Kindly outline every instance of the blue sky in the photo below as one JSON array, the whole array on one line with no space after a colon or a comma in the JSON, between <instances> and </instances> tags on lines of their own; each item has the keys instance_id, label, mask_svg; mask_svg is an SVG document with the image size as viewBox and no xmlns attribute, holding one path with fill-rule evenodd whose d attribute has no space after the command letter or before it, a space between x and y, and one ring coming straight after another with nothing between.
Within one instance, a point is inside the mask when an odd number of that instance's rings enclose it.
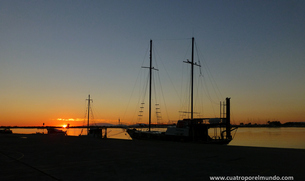
<instances>
[{"instance_id":1,"label":"blue sky","mask_svg":"<svg viewBox=\"0 0 305 181\"><path fill-rule=\"evenodd\" d=\"M304 82L305 60L305 1L147 1L137 0L123 1L22 1L0 1L0 76L1 88L0 95L1 101L0 105L1 111L0 121L4 124L39 124L43 121L51 123L58 118L83 118L85 113L85 100L90 93L94 101L95 118L106 121L121 119L127 122L135 122L134 111L138 105L137 92L133 91L141 71L141 66L148 65L149 57L147 53L150 39L152 39L161 79L167 107L170 117L164 119L176 120L181 102L182 91L180 94L181 75L186 71L183 61L190 58L190 47L191 37L195 37L196 44L200 53L200 61L210 68L202 67L202 72L210 71L223 97L231 97L233 114L236 122L279 120L283 122L292 121L305 121L305 86ZM214 116L213 110L204 107L205 116ZM209 107L209 99L204 97L205 107ZM212 100L219 103L218 97L211 94ZM218 107L214 105L214 111L218 112Z\"/></svg>"}]
</instances>

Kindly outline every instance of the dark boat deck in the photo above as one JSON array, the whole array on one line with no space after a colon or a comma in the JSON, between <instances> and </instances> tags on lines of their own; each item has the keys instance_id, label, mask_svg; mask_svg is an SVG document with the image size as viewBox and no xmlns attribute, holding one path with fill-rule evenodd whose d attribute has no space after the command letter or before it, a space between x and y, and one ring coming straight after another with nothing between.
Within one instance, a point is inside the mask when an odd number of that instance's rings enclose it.
<instances>
[{"instance_id":1,"label":"dark boat deck","mask_svg":"<svg viewBox=\"0 0 305 181\"><path fill-rule=\"evenodd\" d=\"M156 141L141 141L117 140L109 139L105 140L88 137L74 137L51 135L22 135L13 134L9 135L0 135L0 173L0 180L109 180L210 180L208 176L237 176L257 175L266 176L294 176L294 180L304 180L305 150L299 149L287 149L267 148L243 147L220 145L206 145L202 144Z\"/></svg>"}]
</instances>

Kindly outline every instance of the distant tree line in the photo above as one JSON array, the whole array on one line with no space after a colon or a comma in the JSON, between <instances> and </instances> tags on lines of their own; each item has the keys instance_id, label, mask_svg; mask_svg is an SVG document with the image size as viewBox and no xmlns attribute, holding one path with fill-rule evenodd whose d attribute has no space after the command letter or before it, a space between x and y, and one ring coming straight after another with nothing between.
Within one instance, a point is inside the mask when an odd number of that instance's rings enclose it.
<instances>
[{"instance_id":1,"label":"distant tree line","mask_svg":"<svg viewBox=\"0 0 305 181\"><path fill-rule=\"evenodd\" d=\"M261 124L253 123L255 124L250 123L244 124L245 123L240 123L239 127L305 127L305 122L287 122L283 124L279 121L268 121L267 124Z\"/></svg>"}]
</instances>

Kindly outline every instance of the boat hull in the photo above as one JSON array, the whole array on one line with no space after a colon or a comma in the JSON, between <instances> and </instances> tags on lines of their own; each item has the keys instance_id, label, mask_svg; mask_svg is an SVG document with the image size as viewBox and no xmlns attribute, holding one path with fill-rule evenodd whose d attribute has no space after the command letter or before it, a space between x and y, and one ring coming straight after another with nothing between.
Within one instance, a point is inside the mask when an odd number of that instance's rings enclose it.
<instances>
[{"instance_id":1,"label":"boat hull","mask_svg":"<svg viewBox=\"0 0 305 181\"><path fill-rule=\"evenodd\" d=\"M54 128L48 128L47 130L49 135L64 135L65 136L66 135L66 131L59 130Z\"/></svg>"},{"instance_id":2,"label":"boat hull","mask_svg":"<svg viewBox=\"0 0 305 181\"><path fill-rule=\"evenodd\" d=\"M165 132L160 132L150 131L152 132L145 131L141 131L134 129L127 129L127 132L132 139L139 140L152 140L169 141L188 142L194 142L206 144L216 144L225 145L230 143L231 139L212 139L209 137L208 136L205 140L203 139L193 139L192 137L188 136L182 136L170 135L166 135Z\"/></svg>"}]
</instances>

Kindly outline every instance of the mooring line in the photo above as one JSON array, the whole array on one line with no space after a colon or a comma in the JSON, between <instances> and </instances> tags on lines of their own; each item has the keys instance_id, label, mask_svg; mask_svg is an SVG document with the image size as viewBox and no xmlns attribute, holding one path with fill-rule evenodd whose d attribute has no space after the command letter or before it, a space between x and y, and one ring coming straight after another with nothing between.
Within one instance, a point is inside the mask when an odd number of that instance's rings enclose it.
<instances>
[{"instance_id":1,"label":"mooring line","mask_svg":"<svg viewBox=\"0 0 305 181\"><path fill-rule=\"evenodd\" d=\"M6 154L1 151L0 152L1 154L6 156L7 157L12 159L22 164L35 170L54 179L60 181L62 180L60 179L59 179L41 170L35 167L24 162L20 161L20 159L17 159L8 155L9 154Z\"/></svg>"}]
</instances>

